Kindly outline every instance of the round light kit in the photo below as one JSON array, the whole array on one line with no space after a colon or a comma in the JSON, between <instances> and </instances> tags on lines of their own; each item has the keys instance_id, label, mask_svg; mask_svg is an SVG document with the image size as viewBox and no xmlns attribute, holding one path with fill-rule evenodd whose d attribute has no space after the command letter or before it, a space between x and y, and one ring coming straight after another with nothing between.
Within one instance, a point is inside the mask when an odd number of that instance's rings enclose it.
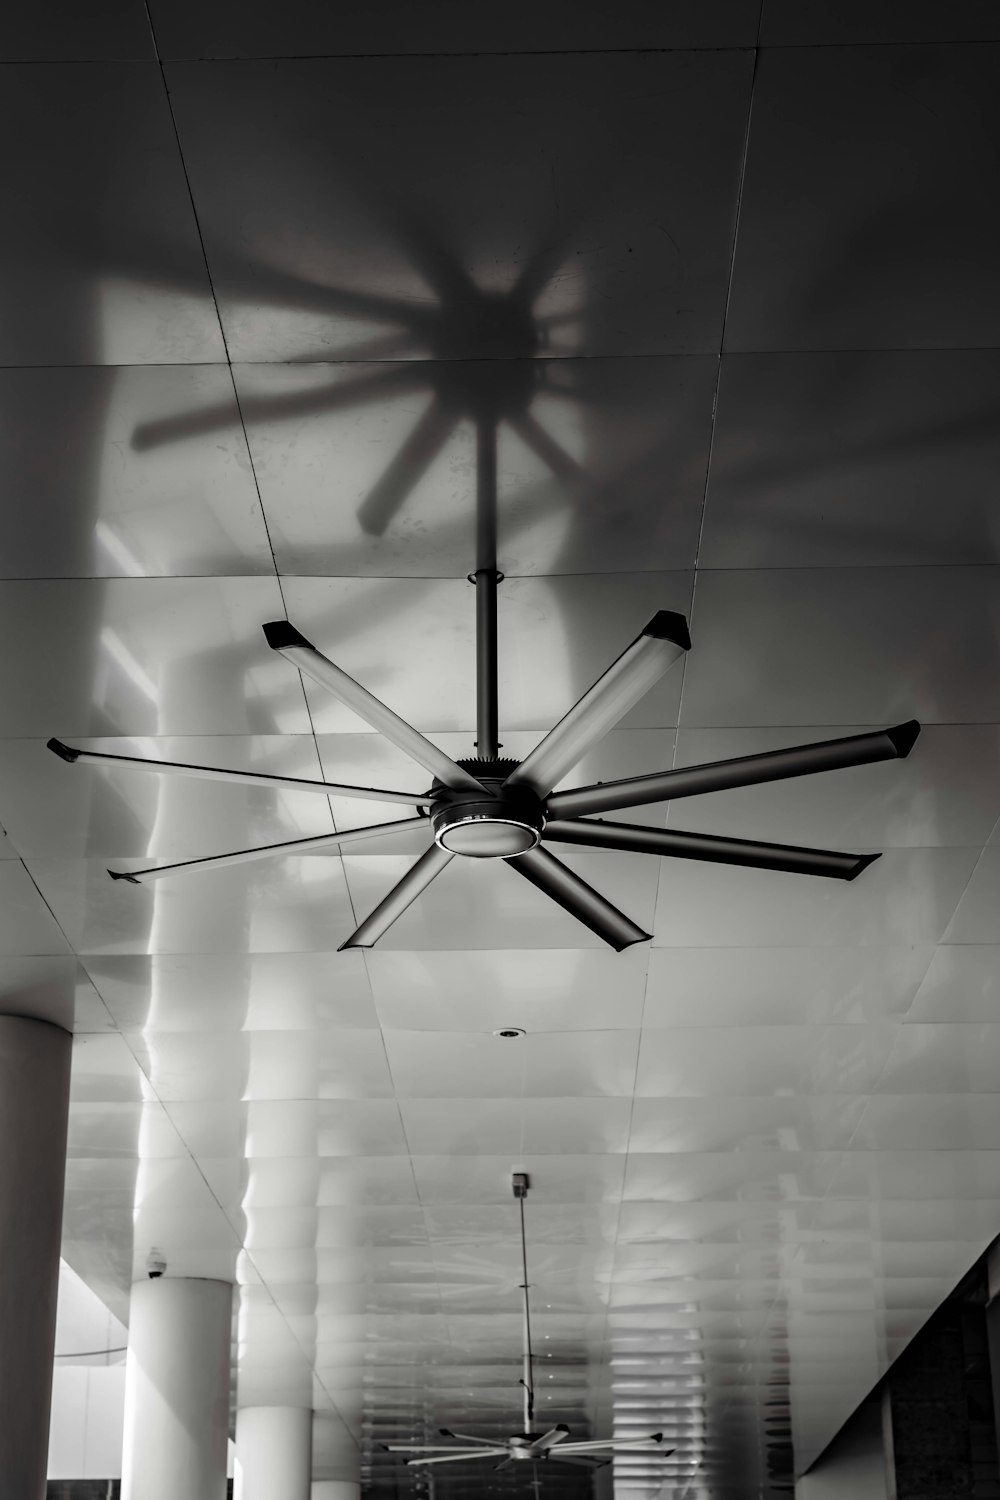
<instances>
[{"instance_id":1,"label":"round light kit","mask_svg":"<svg viewBox=\"0 0 1000 1500\"><path fill-rule=\"evenodd\" d=\"M526 1033L523 1028L511 1027L493 1030L492 1034L494 1037L502 1039L516 1039L524 1036Z\"/></svg>"}]
</instances>

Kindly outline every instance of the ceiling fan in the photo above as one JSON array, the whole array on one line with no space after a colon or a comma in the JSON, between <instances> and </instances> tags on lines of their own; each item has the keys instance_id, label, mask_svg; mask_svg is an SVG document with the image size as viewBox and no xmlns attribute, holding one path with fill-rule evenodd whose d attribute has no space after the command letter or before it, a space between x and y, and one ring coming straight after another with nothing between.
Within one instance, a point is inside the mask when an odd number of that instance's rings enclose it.
<instances>
[{"instance_id":1,"label":"ceiling fan","mask_svg":"<svg viewBox=\"0 0 1000 1500\"><path fill-rule=\"evenodd\" d=\"M666 1458L676 1450L662 1450L663 1432L657 1432L641 1438L569 1441L570 1428L561 1422L542 1432L534 1432L534 1398L533 1361L524 1208L529 1186L528 1173L513 1173L512 1180L513 1194L519 1205L522 1267L523 1320L522 1389L524 1431L496 1440L440 1428L440 1436L451 1440L451 1445L389 1442L381 1445L384 1451L409 1455L403 1461L408 1467L422 1467L475 1460L498 1459L493 1471L505 1470L517 1463L558 1461L593 1468L609 1462L614 1451L649 1452L650 1444Z\"/></svg>"},{"instance_id":2,"label":"ceiling fan","mask_svg":"<svg viewBox=\"0 0 1000 1500\"><path fill-rule=\"evenodd\" d=\"M477 756L455 761L324 655L286 619L262 626L267 644L432 775L428 791L412 793L139 758L77 749L50 738L48 748L65 760L406 805L417 809L410 818L135 871L108 871L113 879L141 885L176 874L340 847L422 828L428 836L424 853L339 949L372 947L453 859L501 859L618 952L651 936L552 854L552 843L617 850L852 880L880 855L852 854L606 821L593 815L909 755L921 727L913 720L882 730L717 762L559 791L553 789L691 647L684 616L661 610L523 761L501 758L498 735L497 592L504 575L497 570L495 411L482 411L479 422L477 490L477 568L469 577L476 590Z\"/></svg>"}]
</instances>

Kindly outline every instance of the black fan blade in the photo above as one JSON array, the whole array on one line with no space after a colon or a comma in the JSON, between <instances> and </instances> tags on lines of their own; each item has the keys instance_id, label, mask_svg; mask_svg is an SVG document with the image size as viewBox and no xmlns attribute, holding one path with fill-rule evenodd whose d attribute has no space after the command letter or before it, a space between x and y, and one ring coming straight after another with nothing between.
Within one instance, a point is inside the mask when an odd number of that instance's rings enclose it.
<instances>
[{"instance_id":1,"label":"black fan blade","mask_svg":"<svg viewBox=\"0 0 1000 1500\"><path fill-rule=\"evenodd\" d=\"M906 758L921 731L918 721L909 721L889 729L765 753L554 793L548 800L548 810L554 818L571 818L653 803L898 758Z\"/></svg>"},{"instance_id":2,"label":"black fan blade","mask_svg":"<svg viewBox=\"0 0 1000 1500\"><path fill-rule=\"evenodd\" d=\"M527 786L544 798L569 770L613 728L691 646L686 619L675 612L659 611L638 636L507 778L506 787Z\"/></svg>"},{"instance_id":3,"label":"black fan blade","mask_svg":"<svg viewBox=\"0 0 1000 1500\"><path fill-rule=\"evenodd\" d=\"M558 842L719 863L852 880L881 855L876 854L861 855L644 827L635 825L581 819L577 820L553 820L546 825L544 839Z\"/></svg>"},{"instance_id":4,"label":"black fan blade","mask_svg":"<svg viewBox=\"0 0 1000 1500\"><path fill-rule=\"evenodd\" d=\"M651 937L595 890L548 852L539 847L507 860L507 864L545 893L617 951Z\"/></svg>"},{"instance_id":5,"label":"black fan blade","mask_svg":"<svg viewBox=\"0 0 1000 1500\"><path fill-rule=\"evenodd\" d=\"M108 870L111 879L143 886L164 877L193 871L224 868L280 856L315 853L338 848L345 844L376 839L391 834L418 832L425 837L429 824L423 816L327 834L319 835L268 845L128 872Z\"/></svg>"},{"instance_id":6,"label":"black fan blade","mask_svg":"<svg viewBox=\"0 0 1000 1500\"><path fill-rule=\"evenodd\" d=\"M454 857L453 853L433 844L410 869L369 916L340 947L338 951L359 947L364 948L372 947Z\"/></svg>"}]
</instances>

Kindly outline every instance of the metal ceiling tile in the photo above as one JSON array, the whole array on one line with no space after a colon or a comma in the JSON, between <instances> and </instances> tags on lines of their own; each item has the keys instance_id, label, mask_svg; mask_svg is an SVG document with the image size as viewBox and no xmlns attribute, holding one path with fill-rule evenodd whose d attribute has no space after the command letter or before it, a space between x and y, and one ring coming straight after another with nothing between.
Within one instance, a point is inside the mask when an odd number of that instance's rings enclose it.
<instances>
[{"instance_id":1,"label":"metal ceiling tile","mask_svg":"<svg viewBox=\"0 0 1000 1500\"><path fill-rule=\"evenodd\" d=\"M0 26L0 62L153 58L154 51L147 13L141 0L103 0L100 8L89 13L71 0L45 0L29 9L12 10L5 15Z\"/></svg>"},{"instance_id":2,"label":"metal ceiling tile","mask_svg":"<svg viewBox=\"0 0 1000 1500\"><path fill-rule=\"evenodd\" d=\"M713 1094L709 1097L637 1097L634 1102L629 1139L630 1160L634 1154L664 1153L665 1163L669 1154L735 1152L737 1170L745 1153L790 1153L794 1159L805 1153L847 1149L871 1101L865 1097L837 1094L792 1097L788 1095L721 1098ZM747 1172L753 1170L748 1159Z\"/></svg>"},{"instance_id":3,"label":"metal ceiling tile","mask_svg":"<svg viewBox=\"0 0 1000 1500\"><path fill-rule=\"evenodd\" d=\"M164 774L142 768L85 764L71 769L37 739L0 740L0 812L23 855L134 857L150 862L191 859L332 832L334 827L327 799L319 794L232 784ZM323 777L311 736L230 736L208 738L74 739L73 749L315 780Z\"/></svg>"},{"instance_id":4,"label":"metal ceiling tile","mask_svg":"<svg viewBox=\"0 0 1000 1500\"><path fill-rule=\"evenodd\" d=\"M642 1018L647 952L640 946L615 955L611 950L558 949L400 952L378 947L365 954L374 1001L382 1027L392 1030L488 1033L506 1027L520 1027L532 1033L638 1028Z\"/></svg>"},{"instance_id":5,"label":"metal ceiling tile","mask_svg":"<svg viewBox=\"0 0 1000 1500\"><path fill-rule=\"evenodd\" d=\"M365 9L334 16L319 0L301 0L278 14L266 3L237 4L232 0L218 0L209 7L186 0L171 0L150 7L159 47L165 57L230 58L380 53L413 54L516 52L530 46L531 51L575 51L752 46L756 35L759 0L719 0L707 7L696 0L681 0L667 8L637 0L611 10L594 0L556 0L540 10L521 1L490 15L455 0L447 0L417 14L402 0L380 0Z\"/></svg>"},{"instance_id":6,"label":"metal ceiling tile","mask_svg":"<svg viewBox=\"0 0 1000 1500\"><path fill-rule=\"evenodd\" d=\"M342 868L338 862L298 857L168 878L146 887L111 881L103 864L94 861L32 860L32 870L78 953L167 954L238 952L326 951L351 930L352 922ZM124 869L138 861L119 861Z\"/></svg>"},{"instance_id":7,"label":"metal ceiling tile","mask_svg":"<svg viewBox=\"0 0 1000 1500\"><path fill-rule=\"evenodd\" d=\"M217 1033L144 1032L129 1039L147 1074L157 1097L166 1102L213 1100L231 1104L246 1100L347 1099L388 1097L393 1092L381 1037L375 1030L339 1030L322 1033L272 1031L238 1037Z\"/></svg>"},{"instance_id":8,"label":"metal ceiling tile","mask_svg":"<svg viewBox=\"0 0 1000 1500\"><path fill-rule=\"evenodd\" d=\"M907 1017L915 1022L945 1021L951 1023L993 1021L1000 1012L1000 967L996 945L955 944L937 946Z\"/></svg>"},{"instance_id":9,"label":"metal ceiling tile","mask_svg":"<svg viewBox=\"0 0 1000 1500\"><path fill-rule=\"evenodd\" d=\"M686 664L682 729L729 725L768 726L888 725L913 717L924 723L1000 723L1000 665L992 621L999 573L995 567L940 567L930 576L926 568L894 568L713 571L699 572L691 649Z\"/></svg>"},{"instance_id":10,"label":"metal ceiling tile","mask_svg":"<svg viewBox=\"0 0 1000 1500\"><path fill-rule=\"evenodd\" d=\"M385 1046L397 1095L401 1098L461 1098L470 1097L625 1096L632 1092L639 1033L627 1030L572 1033L535 1033L513 1042L467 1033L406 1032L393 1030L385 1033Z\"/></svg>"},{"instance_id":11,"label":"metal ceiling tile","mask_svg":"<svg viewBox=\"0 0 1000 1500\"><path fill-rule=\"evenodd\" d=\"M967 41L974 42L1000 36L1000 25L995 7L987 0L960 0L943 11L931 0L923 0L900 7L891 0L876 0L872 3L847 6L828 0L816 0L808 7L799 6L792 0L768 0L763 9L760 38L762 45L830 45Z\"/></svg>"},{"instance_id":12,"label":"metal ceiling tile","mask_svg":"<svg viewBox=\"0 0 1000 1500\"><path fill-rule=\"evenodd\" d=\"M644 1031L641 1041L635 1095L650 1097L707 1096L734 1097L832 1094L855 1095L871 1093L888 1059L893 1042L893 1028L887 1023L869 1026L719 1027Z\"/></svg>"},{"instance_id":13,"label":"metal ceiling tile","mask_svg":"<svg viewBox=\"0 0 1000 1500\"><path fill-rule=\"evenodd\" d=\"M27 949L29 953L59 955L69 952L69 945L47 902L40 894L26 867L18 859L0 861L0 954L20 955Z\"/></svg>"},{"instance_id":14,"label":"metal ceiling tile","mask_svg":"<svg viewBox=\"0 0 1000 1500\"><path fill-rule=\"evenodd\" d=\"M906 1016L938 951L928 943L889 947L787 947L651 948L643 1021L644 1028L868 1023Z\"/></svg>"},{"instance_id":15,"label":"metal ceiling tile","mask_svg":"<svg viewBox=\"0 0 1000 1500\"><path fill-rule=\"evenodd\" d=\"M309 733L309 722L297 675L273 657L261 633L261 624L282 613L281 595L275 578L161 578L141 579L11 581L5 584L0 601L0 629L26 647L3 662L1 729L8 736L151 735L189 735Z\"/></svg>"},{"instance_id":16,"label":"metal ceiling tile","mask_svg":"<svg viewBox=\"0 0 1000 1500\"><path fill-rule=\"evenodd\" d=\"M717 362L710 358L583 360L486 363L250 364L236 366L236 381L277 565L283 575L463 577L475 565L476 403L485 387L501 405L497 437L499 561L507 576L620 572L693 567L705 486ZM159 452L186 454L191 445L180 417L173 428L166 417ZM429 450L397 476L397 465L425 430L435 433ZM205 415L191 398L190 430L196 437ZM512 399L507 390L519 392L517 410L502 414ZM450 414L436 421L437 404L445 400Z\"/></svg>"},{"instance_id":17,"label":"metal ceiling tile","mask_svg":"<svg viewBox=\"0 0 1000 1500\"><path fill-rule=\"evenodd\" d=\"M12 212L2 248L4 313L0 360L4 365L153 364L224 361L225 352L160 71L155 62L90 62L6 64L0 94L0 120L5 138L20 142L7 167Z\"/></svg>"},{"instance_id":18,"label":"metal ceiling tile","mask_svg":"<svg viewBox=\"0 0 1000 1500\"><path fill-rule=\"evenodd\" d=\"M997 124L996 48L980 41L977 46L768 49L762 52L754 90L753 124L741 203L739 241L727 321L726 347L731 350L966 348L998 343L997 307L992 292L993 247L997 230L997 204L980 190Z\"/></svg>"},{"instance_id":19,"label":"metal ceiling tile","mask_svg":"<svg viewBox=\"0 0 1000 1500\"><path fill-rule=\"evenodd\" d=\"M0 565L6 578L271 574L272 555L250 465L230 373L225 366L159 365L124 367L0 369L0 477L5 491L18 498L18 523L5 538ZM156 435L180 414L191 419L192 430L167 446Z\"/></svg>"},{"instance_id":20,"label":"metal ceiling tile","mask_svg":"<svg viewBox=\"0 0 1000 1500\"><path fill-rule=\"evenodd\" d=\"M992 845L983 850L944 937L946 943L1000 944L1000 846Z\"/></svg>"},{"instance_id":21,"label":"metal ceiling tile","mask_svg":"<svg viewBox=\"0 0 1000 1500\"><path fill-rule=\"evenodd\" d=\"M352 357L461 359L535 354L541 333L546 355L712 353L718 350L751 72L749 52L664 52L634 54L403 59L391 57L168 65L167 76L231 355L236 361ZM427 163L447 161L447 171L428 173ZM355 146L365 139L363 171Z\"/></svg>"},{"instance_id":22,"label":"metal ceiling tile","mask_svg":"<svg viewBox=\"0 0 1000 1500\"><path fill-rule=\"evenodd\" d=\"M732 355L723 359L700 563L709 568L977 564L1000 561L1000 536L991 483L1000 455L993 417L1000 391L1000 360L994 350L951 350Z\"/></svg>"},{"instance_id":23,"label":"metal ceiling tile","mask_svg":"<svg viewBox=\"0 0 1000 1500\"><path fill-rule=\"evenodd\" d=\"M360 953L228 953L97 955L87 959L87 971L121 1031L254 1033L272 1031L311 1031L331 1028L374 1029L378 1026L363 959Z\"/></svg>"},{"instance_id":24,"label":"metal ceiling tile","mask_svg":"<svg viewBox=\"0 0 1000 1500\"><path fill-rule=\"evenodd\" d=\"M465 1098L458 1102L454 1100L403 1098L398 1101L409 1149L416 1156L429 1155L507 1157L513 1162L528 1154L619 1153L628 1149L631 1100L625 1097L590 1098Z\"/></svg>"}]
</instances>

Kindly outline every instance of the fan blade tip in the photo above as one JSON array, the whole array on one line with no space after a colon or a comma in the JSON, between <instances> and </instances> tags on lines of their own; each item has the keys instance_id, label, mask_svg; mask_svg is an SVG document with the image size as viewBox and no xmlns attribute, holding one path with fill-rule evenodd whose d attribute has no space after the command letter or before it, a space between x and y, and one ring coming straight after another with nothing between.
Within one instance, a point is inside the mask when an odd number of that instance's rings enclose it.
<instances>
[{"instance_id":1,"label":"fan blade tip","mask_svg":"<svg viewBox=\"0 0 1000 1500\"><path fill-rule=\"evenodd\" d=\"M438 1429L439 1435L450 1438L454 1436L453 1432L449 1429L443 1428L443 1427Z\"/></svg>"},{"instance_id":2,"label":"fan blade tip","mask_svg":"<svg viewBox=\"0 0 1000 1500\"><path fill-rule=\"evenodd\" d=\"M910 720L903 723L890 727L886 732L896 751L898 758L906 758L912 749L921 731L921 724L915 720Z\"/></svg>"},{"instance_id":3,"label":"fan blade tip","mask_svg":"<svg viewBox=\"0 0 1000 1500\"><path fill-rule=\"evenodd\" d=\"M662 1431L652 1434L650 1440L656 1443L662 1443L664 1435Z\"/></svg>"},{"instance_id":4,"label":"fan blade tip","mask_svg":"<svg viewBox=\"0 0 1000 1500\"><path fill-rule=\"evenodd\" d=\"M555 1430L564 1433L569 1433L570 1429L569 1425L564 1423L559 1423L555 1425Z\"/></svg>"},{"instance_id":5,"label":"fan blade tip","mask_svg":"<svg viewBox=\"0 0 1000 1500\"><path fill-rule=\"evenodd\" d=\"M280 620L265 623L262 627L267 644L273 649L278 651L294 647L302 647L313 649L312 645L288 620Z\"/></svg>"},{"instance_id":6,"label":"fan blade tip","mask_svg":"<svg viewBox=\"0 0 1000 1500\"><path fill-rule=\"evenodd\" d=\"M848 881L853 881L869 867L873 863L877 860L882 857L881 852L874 853L857 857L857 862L845 876Z\"/></svg>"},{"instance_id":7,"label":"fan blade tip","mask_svg":"<svg viewBox=\"0 0 1000 1500\"><path fill-rule=\"evenodd\" d=\"M668 641L685 651L690 649L691 641L686 617L679 613L670 611L659 611L642 630L642 635Z\"/></svg>"},{"instance_id":8,"label":"fan blade tip","mask_svg":"<svg viewBox=\"0 0 1000 1500\"><path fill-rule=\"evenodd\" d=\"M117 872L108 868L107 872L111 879L115 881L125 881L137 886L141 884L140 880L133 875L125 872Z\"/></svg>"},{"instance_id":9,"label":"fan blade tip","mask_svg":"<svg viewBox=\"0 0 1000 1500\"><path fill-rule=\"evenodd\" d=\"M616 952L622 952L631 947L639 943L652 940L652 934L642 932L637 936L620 943L612 943L611 945Z\"/></svg>"},{"instance_id":10,"label":"fan blade tip","mask_svg":"<svg viewBox=\"0 0 1000 1500\"><path fill-rule=\"evenodd\" d=\"M337 947L337 953L358 949L368 950L375 945L370 943L366 944L359 943L353 940L353 938L349 938Z\"/></svg>"},{"instance_id":11,"label":"fan blade tip","mask_svg":"<svg viewBox=\"0 0 1000 1500\"><path fill-rule=\"evenodd\" d=\"M48 739L46 747L48 749L68 763L75 763L81 752L66 745L55 737Z\"/></svg>"}]
</instances>

